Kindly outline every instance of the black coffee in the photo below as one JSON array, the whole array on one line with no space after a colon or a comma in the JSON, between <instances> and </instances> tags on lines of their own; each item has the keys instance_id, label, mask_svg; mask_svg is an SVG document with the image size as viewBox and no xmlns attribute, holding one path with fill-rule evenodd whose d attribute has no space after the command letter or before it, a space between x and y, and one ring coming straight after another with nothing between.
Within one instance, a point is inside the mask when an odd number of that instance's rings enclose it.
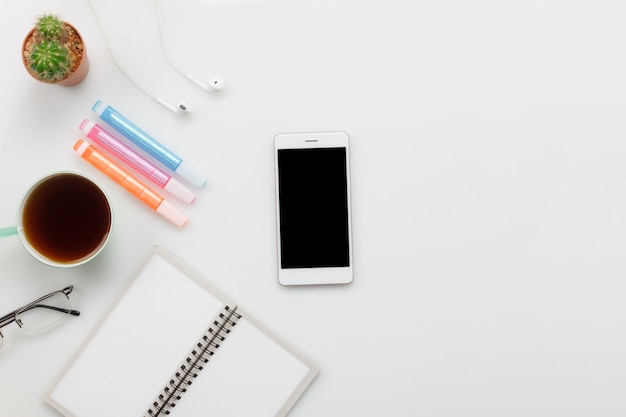
<instances>
[{"instance_id":1,"label":"black coffee","mask_svg":"<svg viewBox=\"0 0 626 417\"><path fill-rule=\"evenodd\" d=\"M111 211L107 198L101 189L89 179L70 173L62 173L43 180L31 192L24 204L22 223L25 237L40 254L53 261L63 263L79 262L97 251L107 238L111 228Z\"/></svg>"}]
</instances>

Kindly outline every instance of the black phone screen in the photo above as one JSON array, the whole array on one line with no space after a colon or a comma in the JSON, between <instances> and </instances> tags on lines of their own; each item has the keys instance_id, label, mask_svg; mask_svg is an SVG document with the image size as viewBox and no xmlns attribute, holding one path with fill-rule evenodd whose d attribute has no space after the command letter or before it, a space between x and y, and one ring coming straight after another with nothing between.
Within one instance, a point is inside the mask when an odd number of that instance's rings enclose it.
<instances>
[{"instance_id":1,"label":"black phone screen","mask_svg":"<svg viewBox=\"0 0 626 417\"><path fill-rule=\"evenodd\" d=\"M279 149L277 153L279 206L281 268L291 268L342 267L349 266L349 222L347 162L347 152L345 147L327 148Z\"/></svg>"}]
</instances>

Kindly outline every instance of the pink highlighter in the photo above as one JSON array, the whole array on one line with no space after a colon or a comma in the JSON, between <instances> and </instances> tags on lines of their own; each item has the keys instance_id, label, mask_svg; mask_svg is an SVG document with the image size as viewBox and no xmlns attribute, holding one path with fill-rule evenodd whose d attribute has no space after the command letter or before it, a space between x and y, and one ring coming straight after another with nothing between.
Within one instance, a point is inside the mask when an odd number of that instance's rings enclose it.
<instances>
[{"instance_id":1,"label":"pink highlighter","mask_svg":"<svg viewBox=\"0 0 626 417\"><path fill-rule=\"evenodd\" d=\"M104 128L92 121L85 119L80 125L79 129L96 143L143 175L158 186L184 202L191 204L195 201L196 197L188 188L152 163L108 132Z\"/></svg>"}]
</instances>

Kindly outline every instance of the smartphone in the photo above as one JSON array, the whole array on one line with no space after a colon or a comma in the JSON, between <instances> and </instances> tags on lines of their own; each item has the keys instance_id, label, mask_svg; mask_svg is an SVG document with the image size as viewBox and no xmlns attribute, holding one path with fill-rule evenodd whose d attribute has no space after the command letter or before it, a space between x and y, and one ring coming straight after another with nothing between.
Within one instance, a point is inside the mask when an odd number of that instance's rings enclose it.
<instances>
[{"instance_id":1,"label":"smartphone","mask_svg":"<svg viewBox=\"0 0 626 417\"><path fill-rule=\"evenodd\" d=\"M282 133L275 136L275 164L278 253L278 283L285 285L347 284L353 281L352 239L350 185L349 138L346 132L319 132L315 133Z\"/></svg>"}]
</instances>

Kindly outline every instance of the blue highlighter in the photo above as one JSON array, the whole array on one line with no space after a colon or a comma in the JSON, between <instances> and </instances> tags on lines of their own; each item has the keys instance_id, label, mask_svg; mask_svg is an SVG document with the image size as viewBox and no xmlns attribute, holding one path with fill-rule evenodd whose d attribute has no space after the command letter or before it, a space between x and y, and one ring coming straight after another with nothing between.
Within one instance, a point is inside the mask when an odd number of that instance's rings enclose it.
<instances>
[{"instance_id":1,"label":"blue highlighter","mask_svg":"<svg viewBox=\"0 0 626 417\"><path fill-rule=\"evenodd\" d=\"M203 175L195 169L187 164L179 157L135 125L112 107L99 100L93 105L92 109L100 118L114 129L151 156L161 164L193 185L199 188L203 187L206 181Z\"/></svg>"}]
</instances>

